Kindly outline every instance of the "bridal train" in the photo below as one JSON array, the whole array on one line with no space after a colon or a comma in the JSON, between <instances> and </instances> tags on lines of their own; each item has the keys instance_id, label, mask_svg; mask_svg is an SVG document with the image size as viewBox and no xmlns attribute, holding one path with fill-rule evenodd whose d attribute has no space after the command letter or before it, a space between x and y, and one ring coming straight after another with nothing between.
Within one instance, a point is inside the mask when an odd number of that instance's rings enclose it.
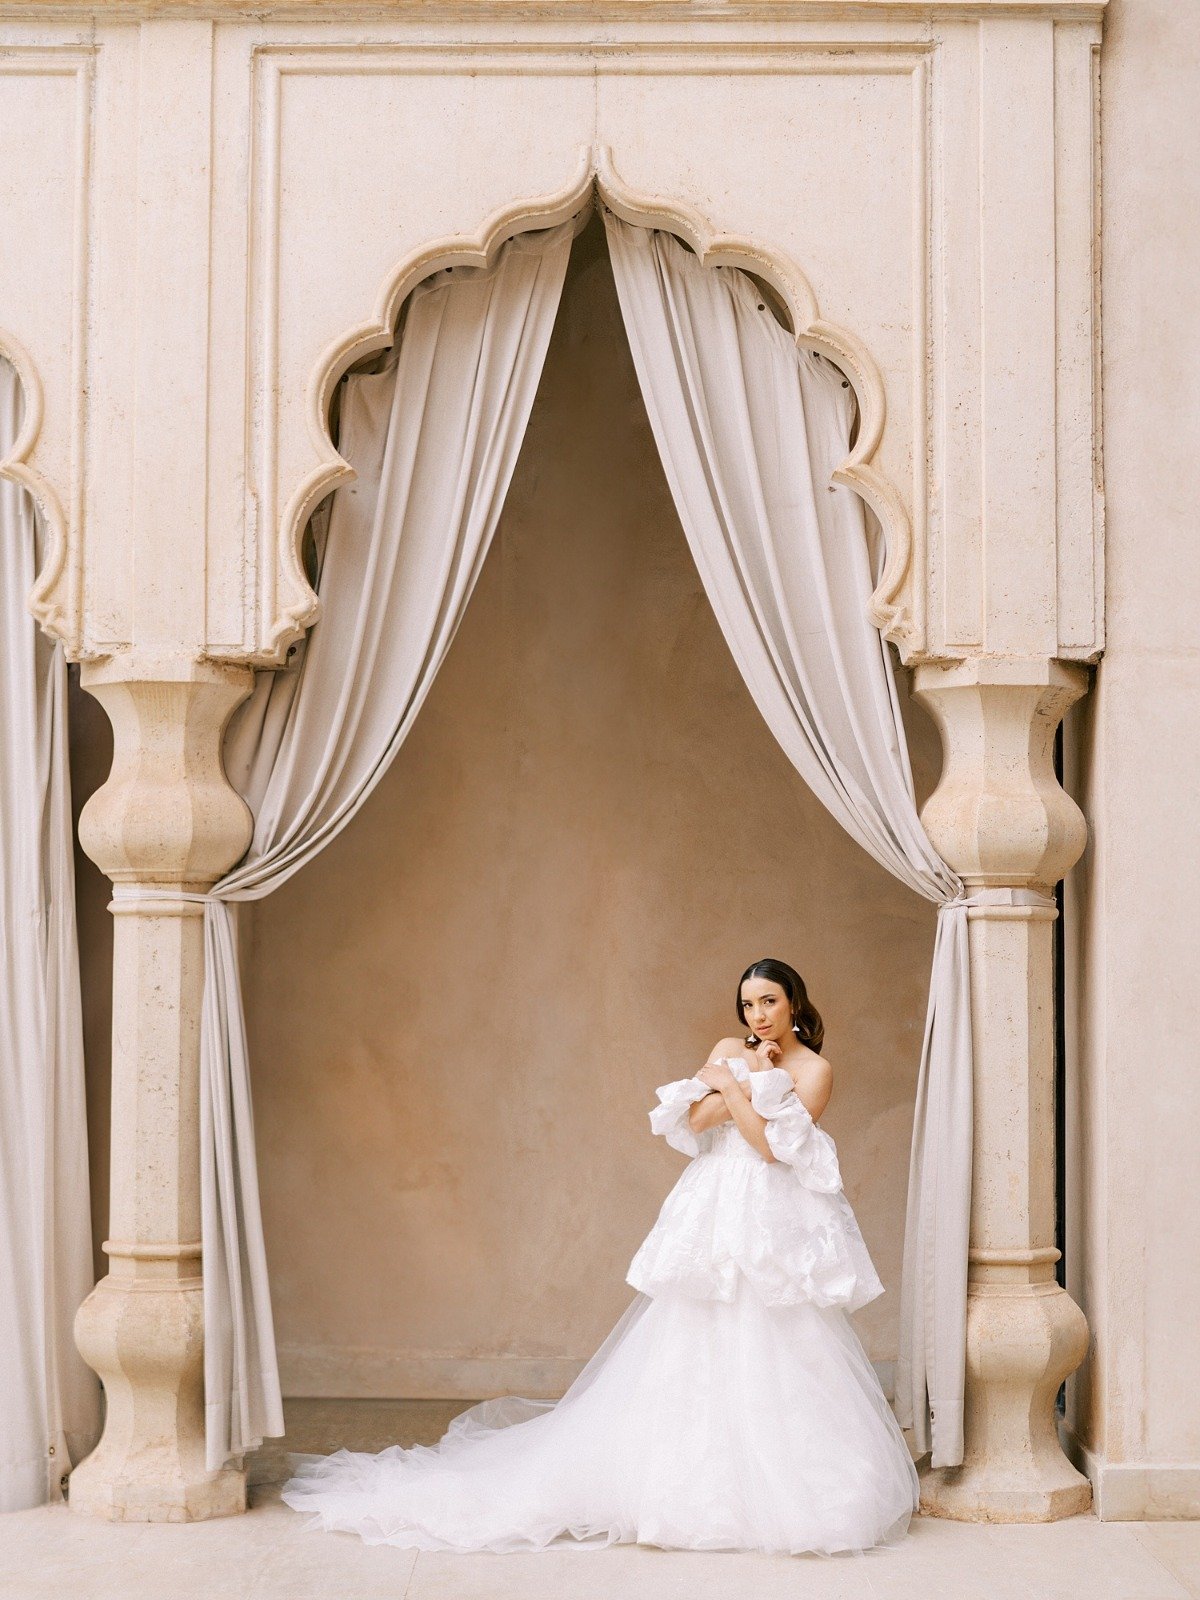
<instances>
[{"instance_id":1,"label":"bridal train","mask_svg":"<svg viewBox=\"0 0 1200 1600\"><path fill-rule=\"evenodd\" d=\"M907 1445L847 1314L883 1292L842 1187L834 1142L800 1103L784 1067L752 1072L740 1056L726 1058L762 1117L774 1162L767 1162L729 1122L695 1135L687 1111L710 1087L695 1077L659 1087L651 1128L691 1158L627 1271L636 1296L559 1401L506 1397L479 1402L456 1417L436 1445L291 1457L294 1469L282 1498L314 1527L355 1533L365 1541L435 1551L595 1550L630 1541L664 1548L782 1553L861 1551L903 1538L918 1501L918 1479Z\"/></svg>"}]
</instances>

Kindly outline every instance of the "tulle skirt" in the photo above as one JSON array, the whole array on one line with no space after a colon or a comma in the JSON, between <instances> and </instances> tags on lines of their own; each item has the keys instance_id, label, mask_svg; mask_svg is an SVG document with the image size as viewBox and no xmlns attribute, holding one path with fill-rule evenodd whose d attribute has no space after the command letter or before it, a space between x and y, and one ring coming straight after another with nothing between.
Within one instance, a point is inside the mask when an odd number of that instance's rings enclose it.
<instances>
[{"instance_id":1,"label":"tulle skirt","mask_svg":"<svg viewBox=\"0 0 1200 1600\"><path fill-rule=\"evenodd\" d=\"M780 1553L860 1551L903 1538L918 1500L918 1480L905 1440L845 1312L813 1305L765 1306L745 1279L730 1302L638 1293L568 1391L556 1402L510 1397L480 1402L456 1417L437 1445L288 1457L295 1475L283 1486L283 1501L309 1517L308 1526L353 1532L365 1541L433 1551L531 1552L551 1547L590 1550L631 1542L673 1549L758 1551Z\"/></svg>"}]
</instances>

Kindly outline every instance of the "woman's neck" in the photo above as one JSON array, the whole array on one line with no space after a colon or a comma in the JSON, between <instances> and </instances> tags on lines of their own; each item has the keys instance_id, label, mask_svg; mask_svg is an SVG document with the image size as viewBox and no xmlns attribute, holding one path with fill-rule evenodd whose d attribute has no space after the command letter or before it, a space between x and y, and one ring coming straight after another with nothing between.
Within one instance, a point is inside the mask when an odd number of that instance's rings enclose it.
<instances>
[{"instance_id":1,"label":"woman's neck","mask_svg":"<svg viewBox=\"0 0 1200 1600\"><path fill-rule=\"evenodd\" d=\"M794 1033L790 1033L782 1039L771 1040L780 1048L781 1056L785 1059L798 1058L806 1053L807 1048L800 1042ZM757 1047L747 1046L752 1050Z\"/></svg>"}]
</instances>

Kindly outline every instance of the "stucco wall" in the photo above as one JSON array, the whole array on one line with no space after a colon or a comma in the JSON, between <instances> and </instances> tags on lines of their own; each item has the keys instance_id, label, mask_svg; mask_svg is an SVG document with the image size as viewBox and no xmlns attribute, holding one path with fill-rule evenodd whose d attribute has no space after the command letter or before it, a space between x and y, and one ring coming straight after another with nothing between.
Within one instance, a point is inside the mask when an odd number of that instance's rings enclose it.
<instances>
[{"instance_id":1,"label":"stucco wall","mask_svg":"<svg viewBox=\"0 0 1200 1600\"><path fill-rule=\"evenodd\" d=\"M1200 435L1200 189L1195 108L1200 86L1200 46L1194 9L1164 0L1112 0L1102 56L1104 454L1107 502L1107 649L1092 693L1072 715L1068 782L1090 819L1090 846L1068 881L1069 1286L1088 1312L1093 1352L1071 1388L1069 1418L1096 1462L1114 1467L1101 1475L1098 1497L1102 1515L1200 1514L1200 1397L1192 1368L1200 1315L1200 1219L1193 1195L1200 1127L1197 1064L1200 1054L1195 931L1200 885L1195 829L1200 810L1200 650L1200 551L1195 531L1200 478L1195 442Z\"/></svg>"},{"instance_id":2,"label":"stucco wall","mask_svg":"<svg viewBox=\"0 0 1200 1600\"><path fill-rule=\"evenodd\" d=\"M475 1395L503 1386L553 1393L562 1388L632 1296L623 1272L684 1159L651 1138L646 1118L656 1084L695 1071L716 1039L736 1026L731 1004L738 975L753 958L777 953L800 968L825 1019L838 1082L827 1122L840 1146L849 1192L890 1292L859 1319L874 1358L894 1357L907 1145L934 927L933 909L894 882L829 821L776 747L744 688L700 587L659 466L624 338L602 236L587 234L577 246L538 401L504 516L462 629L406 747L355 823L308 869L245 917L246 978L265 1218L286 1392ZM920 792L931 788L939 758L933 726L914 708L909 717Z\"/></svg>"}]
</instances>

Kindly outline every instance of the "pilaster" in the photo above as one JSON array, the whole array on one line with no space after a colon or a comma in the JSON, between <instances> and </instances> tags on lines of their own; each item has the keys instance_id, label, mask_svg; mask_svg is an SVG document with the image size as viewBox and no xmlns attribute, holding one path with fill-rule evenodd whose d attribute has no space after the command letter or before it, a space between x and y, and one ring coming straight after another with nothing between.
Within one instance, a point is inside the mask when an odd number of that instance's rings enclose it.
<instances>
[{"instance_id":1,"label":"pilaster","mask_svg":"<svg viewBox=\"0 0 1200 1600\"><path fill-rule=\"evenodd\" d=\"M1087 823L1052 770L1055 729L1065 712L1087 689L1084 669L1054 660L984 656L949 667L918 667L913 692L933 713L943 737L943 778L921 813L930 838L971 889L1030 889L1047 895L1046 905L984 904L969 909L974 1062L974 1144L968 1299L964 1462L960 1467L926 1473L921 1504L933 1513L964 1521L1050 1521L1082 1511L1090 1505L1090 1484L1063 1455L1056 1432L1055 1403L1059 1385L1082 1361L1089 1337L1083 1313L1055 1281L1054 1016L1052 929L1056 914L1049 891L1084 851Z\"/></svg>"},{"instance_id":2,"label":"pilaster","mask_svg":"<svg viewBox=\"0 0 1200 1600\"><path fill-rule=\"evenodd\" d=\"M199 1039L204 977L203 906L193 901L138 897L137 889L205 891L245 852L252 828L249 810L224 777L220 754L223 728L252 683L250 670L185 660L83 665L82 684L102 702L115 732L111 775L81 813L80 838L88 854L125 893L109 907L115 915L112 1071L112 1138L108 1273L80 1308L75 1325L77 1348L103 1381L108 1411L100 1444L70 1475L70 1508L109 1520L191 1521L245 1510L245 1474L232 1469L214 1473L205 1468L199 1158Z\"/></svg>"}]
</instances>

